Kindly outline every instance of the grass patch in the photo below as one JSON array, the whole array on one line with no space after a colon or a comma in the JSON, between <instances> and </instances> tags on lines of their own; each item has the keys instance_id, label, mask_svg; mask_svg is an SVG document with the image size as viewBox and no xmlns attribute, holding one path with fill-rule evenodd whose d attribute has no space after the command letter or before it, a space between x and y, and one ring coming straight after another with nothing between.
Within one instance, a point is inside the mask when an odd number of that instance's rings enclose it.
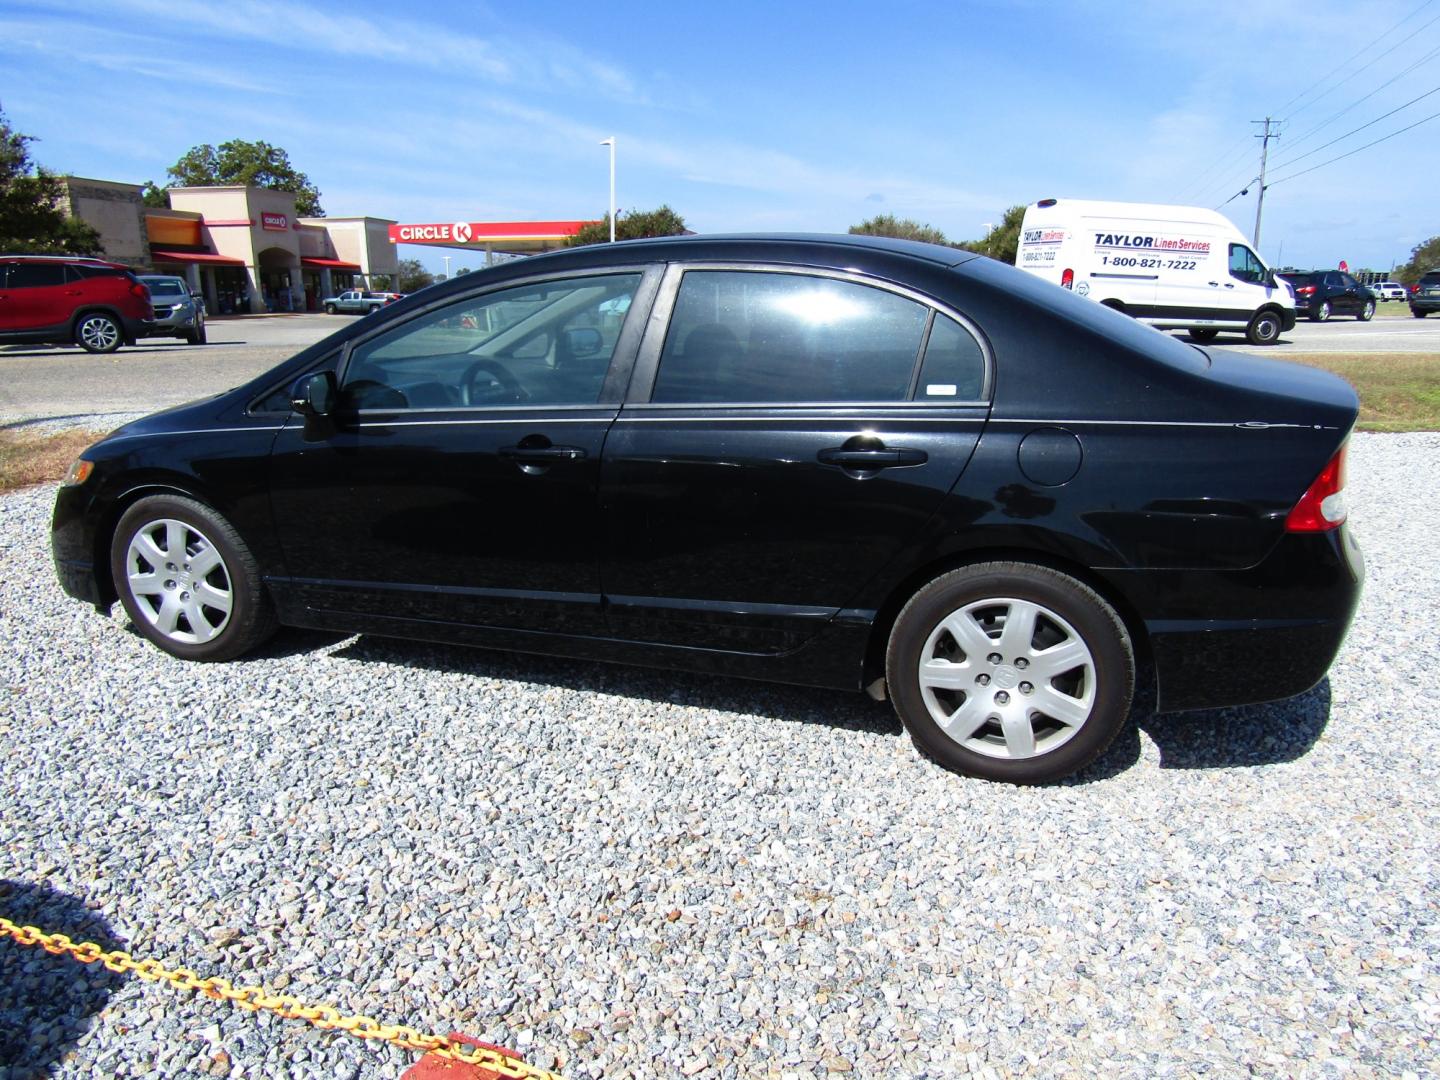
<instances>
[{"instance_id":1,"label":"grass patch","mask_svg":"<svg viewBox=\"0 0 1440 1080\"><path fill-rule=\"evenodd\" d=\"M87 447L101 437L99 432L72 430L55 433L26 432L22 430L0 430L0 494L39 483L57 482L63 478L71 462Z\"/></svg>"},{"instance_id":2,"label":"grass patch","mask_svg":"<svg viewBox=\"0 0 1440 1080\"><path fill-rule=\"evenodd\" d=\"M1380 432L1440 431L1440 353L1420 354L1286 354L1283 359L1328 370L1346 379L1355 389L1361 401L1357 430Z\"/></svg>"}]
</instances>

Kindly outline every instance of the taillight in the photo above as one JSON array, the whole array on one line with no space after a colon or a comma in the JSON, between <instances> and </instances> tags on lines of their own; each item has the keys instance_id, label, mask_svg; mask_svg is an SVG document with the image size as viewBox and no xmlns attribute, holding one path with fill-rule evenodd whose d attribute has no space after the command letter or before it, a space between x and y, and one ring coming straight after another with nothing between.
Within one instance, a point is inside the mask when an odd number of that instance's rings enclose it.
<instances>
[{"instance_id":1,"label":"taillight","mask_svg":"<svg viewBox=\"0 0 1440 1080\"><path fill-rule=\"evenodd\" d=\"M1061 281L1060 283L1062 287L1069 289L1073 288L1074 272L1072 268L1065 268L1062 273Z\"/></svg>"},{"instance_id":2,"label":"taillight","mask_svg":"<svg viewBox=\"0 0 1440 1080\"><path fill-rule=\"evenodd\" d=\"M1342 445L1286 517L1286 530L1292 532L1319 532L1334 529L1346 520L1347 510L1344 499L1346 446Z\"/></svg>"},{"instance_id":3,"label":"taillight","mask_svg":"<svg viewBox=\"0 0 1440 1080\"><path fill-rule=\"evenodd\" d=\"M1296 291L1298 295L1308 295L1312 294L1316 291L1316 287L1312 285L1299 287Z\"/></svg>"},{"instance_id":4,"label":"taillight","mask_svg":"<svg viewBox=\"0 0 1440 1080\"><path fill-rule=\"evenodd\" d=\"M136 282L131 285L129 290L131 294L149 303L151 296L148 288L144 283Z\"/></svg>"},{"instance_id":5,"label":"taillight","mask_svg":"<svg viewBox=\"0 0 1440 1080\"><path fill-rule=\"evenodd\" d=\"M1420 287L1418 283L1411 285L1409 291L1413 294L1418 294Z\"/></svg>"}]
</instances>

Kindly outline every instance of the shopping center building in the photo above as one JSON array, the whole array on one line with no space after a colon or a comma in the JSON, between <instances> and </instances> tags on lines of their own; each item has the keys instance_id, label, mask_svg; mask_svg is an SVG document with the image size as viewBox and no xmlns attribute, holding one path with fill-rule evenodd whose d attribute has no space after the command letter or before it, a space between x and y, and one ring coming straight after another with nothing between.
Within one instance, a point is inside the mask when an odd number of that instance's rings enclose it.
<instances>
[{"instance_id":1,"label":"shopping center building","mask_svg":"<svg viewBox=\"0 0 1440 1080\"><path fill-rule=\"evenodd\" d=\"M291 193L248 186L183 187L167 189L169 208L145 207L140 185L64 176L69 213L99 230L105 256L143 272L171 273L186 278L192 290L203 294L210 314L321 310L324 299L348 288L393 287L400 245L416 245L483 254L487 266L498 256L533 254L564 246L587 222L579 220L512 222L453 222L404 224L378 217L298 217Z\"/></svg>"},{"instance_id":2,"label":"shopping center building","mask_svg":"<svg viewBox=\"0 0 1440 1080\"><path fill-rule=\"evenodd\" d=\"M397 249L388 232L394 220L369 217L298 217L291 193L253 187L229 186L168 189L169 209L145 207L140 185L65 177L69 212L100 231L105 256L140 271L177 274L204 296L211 314L320 310L323 299L349 287L368 287L378 274L390 279L397 271Z\"/></svg>"}]
</instances>

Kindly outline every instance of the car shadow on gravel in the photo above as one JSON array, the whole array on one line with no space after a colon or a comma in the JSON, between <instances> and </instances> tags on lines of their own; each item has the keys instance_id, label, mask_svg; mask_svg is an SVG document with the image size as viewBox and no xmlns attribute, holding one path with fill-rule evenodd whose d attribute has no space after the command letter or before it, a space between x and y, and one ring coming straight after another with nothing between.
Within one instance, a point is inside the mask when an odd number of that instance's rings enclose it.
<instances>
[{"instance_id":1,"label":"car shadow on gravel","mask_svg":"<svg viewBox=\"0 0 1440 1080\"><path fill-rule=\"evenodd\" d=\"M47 1077L91 1025L91 1018L104 1008L111 994L125 982L125 976L108 971L101 963L84 964L66 955L52 955L39 946L20 945L7 935L0 938L0 1075L15 1080ZM32 925L48 933L65 933L74 943L94 942L107 951L125 948L103 919L74 896L20 881L0 879L0 914L19 926Z\"/></svg>"},{"instance_id":2,"label":"car shadow on gravel","mask_svg":"<svg viewBox=\"0 0 1440 1080\"><path fill-rule=\"evenodd\" d=\"M893 736L903 735L903 728L888 702L877 703L860 693L774 684L731 678L376 637L360 636L330 653L337 659L398 664L406 667L638 698L652 701ZM1329 719L1331 696L1328 678L1307 693L1281 701L1260 705L1180 713L1156 713L1153 679L1142 674L1132 710L1133 719L1097 761L1060 783L1066 786L1087 784L1117 777L1135 766L1142 754L1141 732L1158 747L1161 769L1217 769L1282 763L1303 757L1321 736ZM315 632L289 631L253 657L294 655L344 638Z\"/></svg>"},{"instance_id":3,"label":"car shadow on gravel","mask_svg":"<svg viewBox=\"0 0 1440 1080\"><path fill-rule=\"evenodd\" d=\"M469 647L437 645L394 639L362 636L330 654L337 659L391 663L414 668L492 678L683 705L785 721L822 724L840 729L891 735L902 735L901 725L888 703L878 703L857 692L798 687L725 677L515 653Z\"/></svg>"}]
</instances>

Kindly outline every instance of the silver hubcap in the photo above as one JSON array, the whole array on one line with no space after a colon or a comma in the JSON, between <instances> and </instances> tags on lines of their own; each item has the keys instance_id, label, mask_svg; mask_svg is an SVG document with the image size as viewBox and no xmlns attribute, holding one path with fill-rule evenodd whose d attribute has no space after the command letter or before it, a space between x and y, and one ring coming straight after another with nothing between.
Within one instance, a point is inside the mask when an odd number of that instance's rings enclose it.
<instances>
[{"instance_id":1,"label":"silver hubcap","mask_svg":"<svg viewBox=\"0 0 1440 1080\"><path fill-rule=\"evenodd\" d=\"M922 697L931 716L945 734L967 750L997 758L1015 759L1032 758L1051 752L1070 740L1093 714L1096 684L1093 654L1078 633L1055 612L1032 602L1009 597L976 601L950 614L933 629L921 654L918 674Z\"/></svg>"},{"instance_id":2,"label":"silver hubcap","mask_svg":"<svg viewBox=\"0 0 1440 1080\"><path fill-rule=\"evenodd\" d=\"M173 519L162 519L147 523L135 533L128 547L126 565L128 588L143 617L166 637L183 644L199 644L210 641L225 629L234 603L229 572L213 543L192 525Z\"/></svg>"},{"instance_id":3,"label":"silver hubcap","mask_svg":"<svg viewBox=\"0 0 1440 1080\"><path fill-rule=\"evenodd\" d=\"M89 347L102 350L113 347L119 341L119 329L109 318L93 317L82 321L80 329L81 341Z\"/></svg>"}]
</instances>

